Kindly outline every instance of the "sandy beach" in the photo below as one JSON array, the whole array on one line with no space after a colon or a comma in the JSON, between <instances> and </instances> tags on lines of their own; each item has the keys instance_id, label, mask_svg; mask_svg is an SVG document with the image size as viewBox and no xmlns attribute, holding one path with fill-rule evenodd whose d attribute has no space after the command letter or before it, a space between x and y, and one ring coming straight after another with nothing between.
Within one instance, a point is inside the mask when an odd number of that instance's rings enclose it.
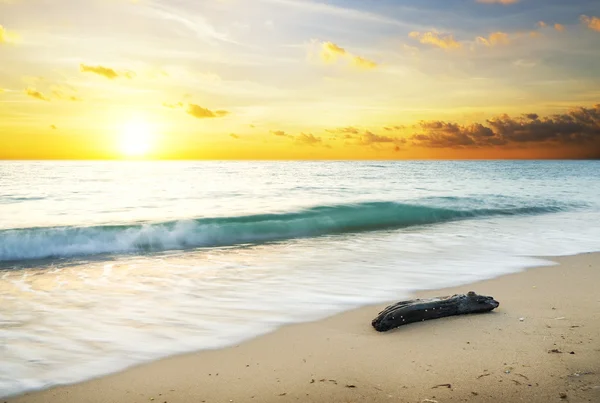
<instances>
[{"instance_id":1,"label":"sandy beach","mask_svg":"<svg viewBox=\"0 0 600 403\"><path fill-rule=\"evenodd\" d=\"M418 293L419 298L473 291L497 298L501 305L494 313L448 318L410 325L387 333L376 333L369 323L386 304L366 307L316 322L287 326L272 333L229 348L177 356L129 369L123 372L78 384L53 388L3 400L10 403L157 402L163 403L240 402L467 402L600 402L600 253L554 258L559 265L534 269L462 287Z\"/></svg>"}]
</instances>

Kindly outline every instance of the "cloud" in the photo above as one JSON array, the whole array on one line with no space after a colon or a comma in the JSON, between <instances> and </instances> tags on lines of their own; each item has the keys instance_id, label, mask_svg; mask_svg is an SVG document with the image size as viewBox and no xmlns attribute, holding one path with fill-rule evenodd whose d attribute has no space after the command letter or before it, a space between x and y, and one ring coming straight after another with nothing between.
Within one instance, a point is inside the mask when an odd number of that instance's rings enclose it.
<instances>
[{"instance_id":1,"label":"cloud","mask_svg":"<svg viewBox=\"0 0 600 403\"><path fill-rule=\"evenodd\" d=\"M378 135L366 130L364 134L360 136L359 141L360 145L370 145L380 143L396 143L397 139L388 136Z\"/></svg>"},{"instance_id":2,"label":"cloud","mask_svg":"<svg viewBox=\"0 0 600 403\"><path fill-rule=\"evenodd\" d=\"M5 28L1 25L0 26L0 44L7 42L7 32Z\"/></svg>"},{"instance_id":3,"label":"cloud","mask_svg":"<svg viewBox=\"0 0 600 403\"><path fill-rule=\"evenodd\" d=\"M491 138L494 138L494 134L491 129L479 124L464 126L454 123L449 123L441 121L434 121L428 122L422 121L419 125L423 132L415 134L411 138L416 145L425 147L436 148L450 148L473 147L482 142L489 143Z\"/></svg>"},{"instance_id":4,"label":"cloud","mask_svg":"<svg viewBox=\"0 0 600 403\"><path fill-rule=\"evenodd\" d=\"M211 118L223 117L229 114L229 112L224 110L220 110L212 111L208 109L195 104L188 104L188 108L186 112L190 115L198 119Z\"/></svg>"},{"instance_id":5,"label":"cloud","mask_svg":"<svg viewBox=\"0 0 600 403\"><path fill-rule=\"evenodd\" d=\"M485 125L479 123L468 125L439 121L423 121L418 125L420 131L412 135L411 139L414 145L423 147L440 148L471 148L534 144L559 145L572 145L600 147L600 103L591 108L580 107L563 114L557 114L546 117L541 117L537 114L531 113L514 118L506 114L487 120Z\"/></svg>"},{"instance_id":6,"label":"cloud","mask_svg":"<svg viewBox=\"0 0 600 403\"><path fill-rule=\"evenodd\" d=\"M323 42L321 47L321 51L320 55L322 60L326 63L335 63L339 58L347 55L347 51L343 48L331 42Z\"/></svg>"},{"instance_id":7,"label":"cloud","mask_svg":"<svg viewBox=\"0 0 600 403\"><path fill-rule=\"evenodd\" d=\"M83 100L75 95L73 95L65 94L60 88L56 87L52 92L53 97L58 99L71 101L74 102L82 101Z\"/></svg>"},{"instance_id":8,"label":"cloud","mask_svg":"<svg viewBox=\"0 0 600 403\"><path fill-rule=\"evenodd\" d=\"M51 126L50 124L50 129L55 130L57 130L57 126L53 124Z\"/></svg>"},{"instance_id":9,"label":"cloud","mask_svg":"<svg viewBox=\"0 0 600 403\"><path fill-rule=\"evenodd\" d=\"M26 94L31 97L40 100L49 102L51 100L50 99L40 92L33 88L27 88L25 91Z\"/></svg>"},{"instance_id":10,"label":"cloud","mask_svg":"<svg viewBox=\"0 0 600 403\"><path fill-rule=\"evenodd\" d=\"M370 69L376 68L377 67L377 63L359 56L356 56L351 59L351 63L355 66L359 68Z\"/></svg>"},{"instance_id":11,"label":"cloud","mask_svg":"<svg viewBox=\"0 0 600 403\"><path fill-rule=\"evenodd\" d=\"M360 132L360 130L359 129L355 127L350 126L348 127L332 129L328 129L325 131L332 133L342 133L359 134Z\"/></svg>"},{"instance_id":12,"label":"cloud","mask_svg":"<svg viewBox=\"0 0 600 403\"><path fill-rule=\"evenodd\" d=\"M566 29L566 28L563 24L557 23L556 22L553 26L554 29L560 32L564 32ZM547 23L543 21L539 21L536 25L540 28L544 28L548 27L548 24Z\"/></svg>"},{"instance_id":13,"label":"cloud","mask_svg":"<svg viewBox=\"0 0 600 403\"><path fill-rule=\"evenodd\" d=\"M162 105L167 108L171 109L175 109L184 107L184 105L182 102L174 103L170 103L164 102Z\"/></svg>"},{"instance_id":14,"label":"cloud","mask_svg":"<svg viewBox=\"0 0 600 403\"><path fill-rule=\"evenodd\" d=\"M355 127L351 126L326 130L328 132L337 135L336 137L332 137L331 140L347 140L346 144L350 145L367 146L374 146L380 144L393 144L398 145L406 143L405 139L401 138L377 134L367 130L362 131ZM399 130L404 128L404 126L397 125L399 126L393 126L385 127L384 130L391 131Z\"/></svg>"},{"instance_id":15,"label":"cloud","mask_svg":"<svg viewBox=\"0 0 600 403\"><path fill-rule=\"evenodd\" d=\"M284 137L288 137L291 135L288 135L285 131L279 130L275 130L277 131L272 131L270 132L276 136Z\"/></svg>"},{"instance_id":16,"label":"cloud","mask_svg":"<svg viewBox=\"0 0 600 403\"><path fill-rule=\"evenodd\" d=\"M586 16L587 15L582 15L581 18L582 23L583 23L589 28L592 30L600 32L600 18L594 16L590 17Z\"/></svg>"},{"instance_id":17,"label":"cloud","mask_svg":"<svg viewBox=\"0 0 600 403\"><path fill-rule=\"evenodd\" d=\"M347 60L350 65L362 69L372 69L377 67L377 63L360 56L353 55L345 49L334 43L328 41L321 44L320 57L323 62L327 64L334 64L343 59Z\"/></svg>"},{"instance_id":18,"label":"cloud","mask_svg":"<svg viewBox=\"0 0 600 403\"><path fill-rule=\"evenodd\" d=\"M131 79L135 77L135 73L128 71L124 72L120 74L115 71L114 69L102 66L93 66L82 64L80 64L80 72L86 72L96 74L102 76L111 80L115 79L121 76L126 78Z\"/></svg>"},{"instance_id":19,"label":"cloud","mask_svg":"<svg viewBox=\"0 0 600 403\"><path fill-rule=\"evenodd\" d=\"M521 0L476 0L477 3L490 4L501 4L506 5L515 4L519 2Z\"/></svg>"},{"instance_id":20,"label":"cloud","mask_svg":"<svg viewBox=\"0 0 600 403\"><path fill-rule=\"evenodd\" d=\"M1 25L0 26L0 45L6 43L11 43L15 42L18 38L18 37L14 32L10 31L9 31Z\"/></svg>"},{"instance_id":21,"label":"cloud","mask_svg":"<svg viewBox=\"0 0 600 403\"><path fill-rule=\"evenodd\" d=\"M389 131L397 131L402 130L406 128L406 126L402 125L398 125L394 126L387 126L383 128L384 130Z\"/></svg>"},{"instance_id":22,"label":"cloud","mask_svg":"<svg viewBox=\"0 0 600 403\"><path fill-rule=\"evenodd\" d=\"M239 139L240 137L239 135L232 133L230 134L229 135L229 136L235 139Z\"/></svg>"},{"instance_id":23,"label":"cloud","mask_svg":"<svg viewBox=\"0 0 600 403\"><path fill-rule=\"evenodd\" d=\"M566 28L564 25L557 23L555 24L554 25L555 30L560 31L558 32L563 32L567 29Z\"/></svg>"},{"instance_id":24,"label":"cloud","mask_svg":"<svg viewBox=\"0 0 600 403\"><path fill-rule=\"evenodd\" d=\"M434 31L421 33L421 32L414 31L409 33L409 37L417 40L423 44L427 44L444 49L457 49L462 47L462 44L454 39L453 35L449 34L448 35L444 35Z\"/></svg>"},{"instance_id":25,"label":"cloud","mask_svg":"<svg viewBox=\"0 0 600 403\"><path fill-rule=\"evenodd\" d=\"M353 8L348 8L320 2L303 0L261 0L259 1L292 7L308 12L325 15L330 15L336 18L342 18L359 21L369 22L373 22L381 24L388 24L400 26L404 26L406 24L401 21L379 14L375 14Z\"/></svg>"},{"instance_id":26,"label":"cloud","mask_svg":"<svg viewBox=\"0 0 600 403\"><path fill-rule=\"evenodd\" d=\"M320 137L316 137L312 134L311 133L305 134L307 133L302 133L296 137L296 142L300 144L307 145L316 145L322 143L322 139Z\"/></svg>"},{"instance_id":27,"label":"cloud","mask_svg":"<svg viewBox=\"0 0 600 403\"><path fill-rule=\"evenodd\" d=\"M482 37L481 36L476 38L477 43L490 47L501 45L506 45L510 43L510 38L508 34L503 32L497 32L490 34L488 38Z\"/></svg>"}]
</instances>

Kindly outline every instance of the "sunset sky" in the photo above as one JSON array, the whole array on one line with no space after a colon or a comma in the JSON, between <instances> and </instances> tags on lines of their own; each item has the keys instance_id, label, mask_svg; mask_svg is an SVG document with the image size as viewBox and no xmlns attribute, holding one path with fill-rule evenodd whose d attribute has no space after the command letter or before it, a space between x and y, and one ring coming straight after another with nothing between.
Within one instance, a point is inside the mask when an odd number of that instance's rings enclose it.
<instances>
[{"instance_id":1,"label":"sunset sky","mask_svg":"<svg viewBox=\"0 0 600 403\"><path fill-rule=\"evenodd\" d=\"M427 158L600 158L600 1L594 0L107 0L0 0L0 159L112 159L129 158L190 159L404 159Z\"/></svg>"}]
</instances>

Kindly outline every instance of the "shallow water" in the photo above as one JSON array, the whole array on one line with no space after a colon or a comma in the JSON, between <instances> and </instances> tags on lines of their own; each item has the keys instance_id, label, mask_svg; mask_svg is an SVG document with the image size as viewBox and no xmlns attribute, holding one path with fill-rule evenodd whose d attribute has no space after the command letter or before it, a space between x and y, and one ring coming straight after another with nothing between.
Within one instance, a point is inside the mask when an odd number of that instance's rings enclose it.
<instances>
[{"instance_id":1,"label":"shallow water","mask_svg":"<svg viewBox=\"0 0 600 403\"><path fill-rule=\"evenodd\" d=\"M0 162L0 396L62 383L75 382L176 353L225 346L272 330L284 324L312 320L362 305L406 297L414 290L459 285L547 263L531 257L572 254L600 249L600 162L506 162Z\"/></svg>"}]
</instances>

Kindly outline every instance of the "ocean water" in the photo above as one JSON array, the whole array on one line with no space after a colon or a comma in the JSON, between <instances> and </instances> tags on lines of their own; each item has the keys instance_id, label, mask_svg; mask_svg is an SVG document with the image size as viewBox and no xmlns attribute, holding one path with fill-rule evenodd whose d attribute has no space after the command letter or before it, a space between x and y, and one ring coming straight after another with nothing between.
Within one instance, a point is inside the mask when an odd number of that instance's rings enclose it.
<instances>
[{"instance_id":1,"label":"ocean water","mask_svg":"<svg viewBox=\"0 0 600 403\"><path fill-rule=\"evenodd\" d=\"M173 354L232 345L291 323L313 320L363 305L409 297L413 291L468 283L550 263L534 256L554 256L600 250L600 161L445 162L0 162L0 396L83 380Z\"/></svg>"}]
</instances>

